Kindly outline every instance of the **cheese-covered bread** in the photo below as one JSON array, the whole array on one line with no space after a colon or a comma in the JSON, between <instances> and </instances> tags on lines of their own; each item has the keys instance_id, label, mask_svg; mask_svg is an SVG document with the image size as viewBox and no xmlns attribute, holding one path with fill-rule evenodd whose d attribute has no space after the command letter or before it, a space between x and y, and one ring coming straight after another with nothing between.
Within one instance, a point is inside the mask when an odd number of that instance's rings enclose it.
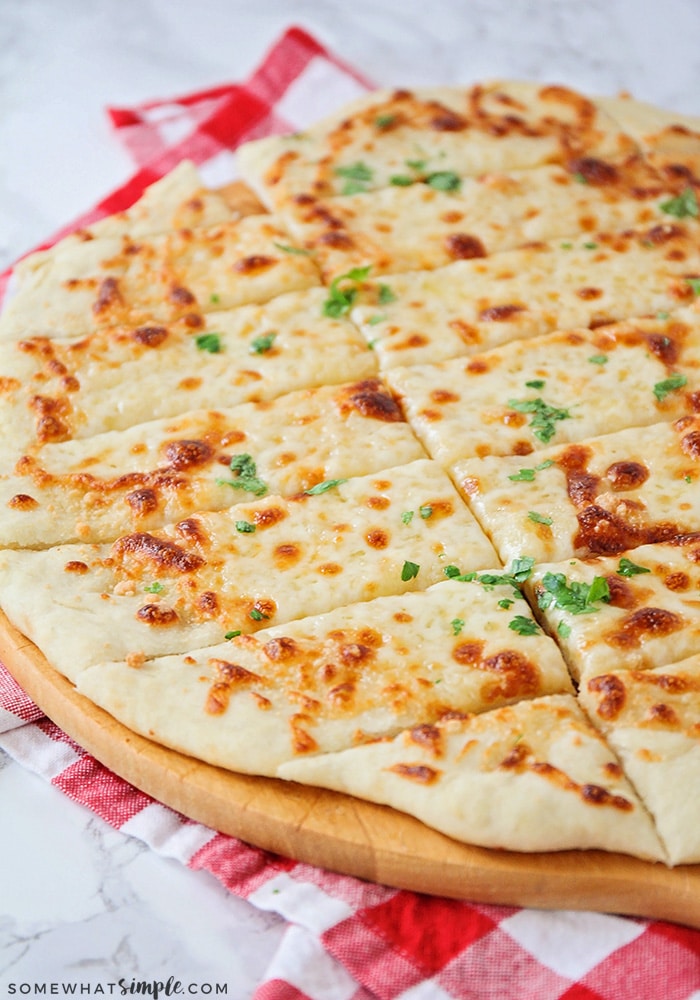
<instances>
[{"instance_id":1,"label":"cheese-covered bread","mask_svg":"<svg viewBox=\"0 0 700 1000\"><path fill-rule=\"evenodd\" d=\"M248 401L266 401L292 391L372 377L377 371L376 356L346 317L333 318L322 315L326 289L316 288L277 296L268 303L208 314L194 323L185 319L173 323L109 328L79 339L29 337L13 343L0 343L0 464L9 473L20 455L52 443L119 430L157 418L172 417L198 408L229 407Z\"/></svg>"},{"instance_id":2,"label":"cheese-covered bread","mask_svg":"<svg viewBox=\"0 0 700 1000\"><path fill-rule=\"evenodd\" d=\"M270 137L245 144L238 152L239 172L269 208L278 208L301 196L328 197L416 181L436 185L447 174L478 175L483 172L531 168L555 162L560 163L582 155L613 155L634 150L634 142L623 133L619 125L594 101L568 87L520 81L496 80L470 87L422 87L411 90L379 90L362 97L300 133Z\"/></svg>"},{"instance_id":3,"label":"cheese-covered bread","mask_svg":"<svg viewBox=\"0 0 700 1000\"><path fill-rule=\"evenodd\" d=\"M317 267L304 253L296 253L286 232L269 216L256 215L206 228L174 230L134 241L127 237L105 237L67 245L26 258L18 271L18 286L0 318L0 340L13 340L32 336L81 336L103 327L168 322L185 317L200 318L200 314L253 302L264 302L278 295L319 284Z\"/></svg>"},{"instance_id":4,"label":"cheese-covered bread","mask_svg":"<svg viewBox=\"0 0 700 1000\"><path fill-rule=\"evenodd\" d=\"M544 851L601 848L658 860L666 856L651 822L631 783L626 779L615 756L586 719L573 697L563 694L527 701L472 717L412 727L390 741L381 741L335 753L301 758L282 765L277 773L283 778L338 790L403 810L453 838L488 847L519 851Z\"/></svg>"},{"instance_id":5,"label":"cheese-covered bread","mask_svg":"<svg viewBox=\"0 0 700 1000\"><path fill-rule=\"evenodd\" d=\"M512 342L494 351L433 364L388 369L386 378L430 456L447 466L461 458L494 455L529 455L549 445L578 440L634 426L638 427L696 412L700 391L700 316L687 310L683 322L679 319L641 319L589 330L579 329ZM669 379L684 380L682 390L663 393L658 389Z\"/></svg>"},{"instance_id":6,"label":"cheese-covered bread","mask_svg":"<svg viewBox=\"0 0 700 1000\"><path fill-rule=\"evenodd\" d=\"M219 510L246 499L246 494L287 496L314 488L331 479L357 477L426 456L387 388L376 378L348 384L304 390L261 403L248 403L232 409L190 411L181 417L149 422L79 440L47 445L37 457L26 455L17 462L14 475L0 476L0 547L41 547L74 541L107 541L130 531L147 531L202 509ZM372 448L357 448L357 441L371 437Z\"/></svg>"},{"instance_id":7,"label":"cheese-covered bread","mask_svg":"<svg viewBox=\"0 0 700 1000\"><path fill-rule=\"evenodd\" d=\"M581 326L594 327L622 319L668 312L694 304L697 294L692 275L700 274L700 227L693 221L669 222L620 232L594 233L501 253L485 259L463 260L429 272L414 272L372 280L372 273L359 283L341 282L339 288L358 291L350 313L375 350L382 368L434 362L481 352L513 340Z\"/></svg>"},{"instance_id":8,"label":"cheese-covered bread","mask_svg":"<svg viewBox=\"0 0 700 1000\"><path fill-rule=\"evenodd\" d=\"M60 545L44 551L0 550L0 603L11 622L34 641L58 670L72 679L88 664L138 653L149 656L188 651L221 641L232 631L248 632L353 602L424 588L444 579L444 567L455 565L464 573L499 564L493 549L441 469L426 459L347 481L331 481L288 499L272 496L240 503L222 512L202 511L152 532L140 531L121 536L111 545ZM244 468L237 480L253 485L256 479Z\"/></svg>"},{"instance_id":9,"label":"cheese-covered bread","mask_svg":"<svg viewBox=\"0 0 700 1000\"><path fill-rule=\"evenodd\" d=\"M82 672L77 688L131 728L186 753L193 753L217 765L240 771L274 776L280 764L297 757L343 749L417 725L486 710L521 699L572 691L570 679L555 643L537 628L523 599L517 601L518 618L502 602L513 590L508 584L486 587L476 580L469 582L446 581L422 591L355 604L322 615L273 627L189 654L148 660L136 668L126 662L99 664ZM482 631L485 619L492 623L487 635ZM522 631L510 628L515 619Z\"/></svg>"},{"instance_id":10,"label":"cheese-covered bread","mask_svg":"<svg viewBox=\"0 0 700 1000\"><path fill-rule=\"evenodd\" d=\"M452 474L504 562L523 553L539 561L559 561L572 556L617 554L644 544L667 541L700 530L700 416L687 416L673 422L655 424L641 430L633 428L571 444L546 448L528 465L518 456L471 459L454 464ZM669 377L663 391L680 391L682 386ZM537 411L533 409L531 419L537 419Z\"/></svg>"},{"instance_id":11,"label":"cheese-covered bread","mask_svg":"<svg viewBox=\"0 0 700 1000\"><path fill-rule=\"evenodd\" d=\"M670 864L692 864L700 861L700 800L695 792L700 778L700 655L666 666L643 671L616 671L590 678L581 688L581 702L618 757L653 819L659 836L665 847Z\"/></svg>"}]
</instances>

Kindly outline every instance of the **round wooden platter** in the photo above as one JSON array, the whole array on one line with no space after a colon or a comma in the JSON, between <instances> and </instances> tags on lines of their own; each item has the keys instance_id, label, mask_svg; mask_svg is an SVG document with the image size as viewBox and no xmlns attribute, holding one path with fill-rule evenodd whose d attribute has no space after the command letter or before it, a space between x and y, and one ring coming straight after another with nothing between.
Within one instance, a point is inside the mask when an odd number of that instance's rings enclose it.
<instances>
[{"instance_id":1,"label":"round wooden platter","mask_svg":"<svg viewBox=\"0 0 700 1000\"><path fill-rule=\"evenodd\" d=\"M301 861L385 885L476 902L544 908L592 910L661 919L700 928L700 866L682 866L672 869L625 856L593 851L528 854L484 849L458 843L391 809L321 789L225 771L152 742L136 734L76 692L72 684L54 670L38 648L12 626L0 610L0 660L46 715L105 766L150 796L190 818L259 847Z\"/></svg>"}]
</instances>

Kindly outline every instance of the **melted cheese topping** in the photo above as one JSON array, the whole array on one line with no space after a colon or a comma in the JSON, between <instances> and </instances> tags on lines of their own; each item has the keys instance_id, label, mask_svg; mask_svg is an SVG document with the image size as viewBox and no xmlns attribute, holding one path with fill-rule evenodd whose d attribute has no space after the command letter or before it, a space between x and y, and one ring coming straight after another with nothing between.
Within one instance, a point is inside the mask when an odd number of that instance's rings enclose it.
<instances>
[{"instance_id":1,"label":"melted cheese topping","mask_svg":"<svg viewBox=\"0 0 700 1000\"><path fill-rule=\"evenodd\" d=\"M498 604L511 589L503 586L487 589L479 583L445 581L425 591L356 604L319 616L265 629L186 656L171 656L146 662L136 670L124 663L102 664L81 673L78 689L133 728L186 752L196 752L204 742L209 762L241 771L274 775L280 764L302 754L324 753L393 734L404 728L489 709L524 698L571 691L568 674L555 644L538 630L519 642L508 625L514 614ZM483 620L491 622L484 635ZM518 610L528 610L520 599Z\"/></svg>"},{"instance_id":2,"label":"melted cheese topping","mask_svg":"<svg viewBox=\"0 0 700 1000\"><path fill-rule=\"evenodd\" d=\"M47 649L56 668L72 679L88 664L105 659L120 659L139 649L149 656L190 650L222 640L231 629L248 632L357 601L424 588L444 578L443 567L454 564L465 572L498 564L495 553L444 474L433 462L422 460L374 475L349 480L317 495L301 494L288 499L269 497L220 512L200 512L164 529L121 536L111 546L63 545L44 551L0 551L0 598L8 616L41 648ZM54 641L58 629L65 639L59 646ZM256 531L240 530L242 524L254 524Z\"/></svg>"},{"instance_id":3,"label":"melted cheese topping","mask_svg":"<svg viewBox=\"0 0 700 1000\"><path fill-rule=\"evenodd\" d=\"M446 466L462 458L495 455L529 455L548 445L579 440L633 426L639 427L695 412L700 404L700 317L688 311L686 323L675 320L640 320L597 329L569 331L511 343L501 349L474 356L467 362L459 358L437 364L389 369L386 380L400 400L411 424L432 457ZM673 376L686 379L682 391L673 391L658 399L653 388ZM537 466L537 458L523 464Z\"/></svg>"},{"instance_id":4,"label":"melted cheese topping","mask_svg":"<svg viewBox=\"0 0 700 1000\"><path fill-rule=\"evenodd\" d=\"M700 418L688 416L671 423L655 424L645 429L642 439L635 428L557 448L548 448L539 453L534 478L525 482L520 475L523 460L519 457L474 459L456 463L451 469L454 477L504 562L524 552L539 561L558 561L576 555L619 553L643 545L700 530Z\"/></svg>"},{"instance_id":5,"label":"melted cheese topping","mask_svg":"<svg viewBox=\"0 0 700 1000\"><path fill-rule=\"evenodd\" d=\"M0 524L0 546L38 548L63 542L111 540L128 531L150 530L202 509L220 510L246 499L246 492L290 496L333 479L355 477L425 456L391 395L377 378L354 383L306 390L268 402L244 404L234 409L193 411L177 419L155 421L77 441L47 445L36 459L26 455L17 464L15 475L0 478L0 506L5 512ZM246 454L255 467L253 484L230 466ZM372 437L372 448L357 448L357 440Z\"/></svg>"},{"instance_id":6,"label":"melted cheese topping","mask_svg":"<svg viewBox=\"0 0 700 1000\"><path fill-rule=\"evenodd\" d=\"M170 417L200 408L229 407L248 401L266 401L291 391L369 377L376 373L376 357L349 321L322 316L325 289L311 289L277 297L268 303L209 314L192 325L185 319L175 323L107 329L78 340L36 338L0 345L0 459L9 469L23 453L49 443L89 437L105 431L122 429L156 418Z\"/></svg>"},{"instance_id":7,"label":"melted cheese topping","mask_svg":"<svg viewBox=\"0 0 700 1000\"><path fill-rule=\"evenodd\" d=\"M424 179L449 170L461 175L474 175L489 171L530 168L554 162L566 162L583 153L607 155L631 149L633 145L610 116L593 102L569 88L516 81L497 81L472 87L437 87L392 91L385 90L366 95L298 135L266 138L246 144L238 151L239 172L270 208L279 208L300 195L331 196L344 194L350 182L367 191L390 185L393 178Z\"/></svg>"},{"instance_id":8,"label":"melted cheese topping","mask_svg":"<svg viewBox=\"0 0 700 1000\"><path fill-rule=\"evenodd\" d=\"M665 855L646 812L611 751L586 720L572 696L556 695L532 701L526 701L461 721L453 720L430 727L429 739L424 727L407 730L390 742L380 742L325 755L296 760L279 767L280 777L343 791L406 811L452 837L485 846L516 850L554 850L598 847L661 860Z\"/></svg>"},{"instance_id":9,"label":"melted cheese topping","mask_svg":"<svg viewBox=\"0 0 700 1000\"><path fill-rule=\"evenodd\" d=\"M253 302L264 302L279 294L318 285L318 270L306 256L281 249L289 244L289 237L269 216L259 215L202 229L181 229L131 242L128 238L106 237L64 246L26 259L21 270L19 287L0 318L0 340L12 340L34 334L51 337L81 335L110 326L165 322Z\"/></svg>"}]
</instances>

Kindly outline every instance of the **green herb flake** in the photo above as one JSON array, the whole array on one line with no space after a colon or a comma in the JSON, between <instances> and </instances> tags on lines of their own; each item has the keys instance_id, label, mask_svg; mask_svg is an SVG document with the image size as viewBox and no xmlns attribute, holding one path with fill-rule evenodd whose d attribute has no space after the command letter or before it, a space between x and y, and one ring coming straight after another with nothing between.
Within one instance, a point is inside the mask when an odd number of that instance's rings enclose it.
<instances>
[{"instance_id":1,"label":"green herb flake","mask_svg":"<svg viewBox=\"0 0 700 1000\"><path fill-rule=\"evenodd\" d=\"M419 564L406 560L403 565L401 575L401 579L404 583L412 579L416 578L419 572L420 568Z\"/></svg>"},{"instance_id":2,"label":"green herb flake","mask_svg":"<svg viewBox=\"0 0 700 1000\"><path fill-rule=\"evenodd\" d=\"M210 302L213 304L217 304L220 302L220 298L219 294L213 292L210 296Z\"/></svg>"},{"instance_id":3,"label":"green herb flake","mask_svg":"<svg viewBox=\"0 0 700 1000\"><path fill-rule=\"evenodd\" d=\"M206 333L195 336L195 341L196 347L200 350L205 351L212 354L221 352L222 348L220 336L218 333Z\"/></svg>"},{"instance_id":4,"label":"green herb flake","mask_svg":"<svg viewBox=\"0 0 700 1000\"><path fill-rule=\"evenodd\" d=\"M377 325L381 323L386 321L389 317L385 314L376 314L368 318L367 323L371 326Z\"/></svg>"},{"instance_id":5,"label":"green herb flake","mask_svg":"<svg viewBox=\"0 0 700 1000\"><path fill-rule=\"evenodd\" d=\"M454 565L449 565L443 569L444 575L448 578L460 582L470 582L476 579L477 575L476 572L473 572L462 574L460 569Z\"/></svg>"},{"instance_id":6,"label":"green herb flake","mask_svg":"<svg viewBox=\"0 0 700 1000\"><path fill-rule=\"evenodd\" d=\"M362 183L369 183L373 178L373 170L363 162L359 161L355 163L347 166L340 166L335 168L334 173L338 176Z\"/></svg>"},{"instance_id":7,"label":"green herb flake","mask_svg":"<svg viewBox=\"0 0 700 1000\"><path fill-rule=\"evenodd\" d=\"M547 459L535 466L535 471L542 471L549 468L555 464L554 459Z\"/></svg>"},{"instance_id":8,"label":"green herb flake","mask_svg":"<svg viewBox=\"0 0 700 1000\"><path fill-rule=\"evenodd\" d=\"M434 190L449 192L457 191L461 186L461 180L459 176L452 171L438 171L428 175L425 179L425 183Z\"/></svg>"},{"instance_id":9,"label":"green herb flake","mask_svg":"<svg viewBox=\"0 0 700 1000\"><path fill-rule=\"evenodd\" d=\"M410 186L416 181L412 177L402 174L390 176L390 184L396 186L405 187Z\"/></svg>"},{"instance_id":10,"label":"green herb flake","mask_svg":"<svg viewBox=\"0 0 700 1000\"><path fill-rule=\"evenodd\" d=\"M700 296L700 278L692 277L694 278L687 278L685 279L687 283L691 288L693 292L696 296Z\"/></svg>"},{"instance_id":11,"label":"green herb flake","mask_svg":"<svg viewBox=\"0 0 700 1000\"><path fill-rule=\"evenodd\" d=\"M618 568L616 571L617 575L625 577L630 577L641 574L646 574L652 571L648 568L644 567L634 563L626 557L622 557L619 562Z\"/></svg>"},{"instance_id":12,"label":"green herb flake","mask_svg":"<svg viewBox=\"0 0 700 1000\"><path fill-rule=\"evenodd\" d=\"M348 481L347 479L333 479L322 482L304 491L308 495L317 495L322 494Z\"/></svg>"},{"instance_id":13,"label":"green herb flake","mask_svg":"<svg viewBox=\"0 0 700 1000\"><path fill-rule=\"evenodd\" d=\"M277 242L274 242L274 246L281 251L288 254L295 255L310 256L311 251L307 249Z\"/></svg>"},{"instance_id":14,"label":"green herb flake","mask_svg":"<svg viewBox=\"0 0 700 1000\"><path fill-rule=\"evenodd\" d=\"M578 183L585 184L590 183L583 173L579 172L575 172L572 176L574 180Z\"/></svg>"},{"instance_id":15,"label":"green herb flake","mask_svg":"<svg viewBox=\"0 0 700 1000\"><path fill-rule=\"evenodd\" d=\"M456 618L451 621L451 625L453 632L453 636L458 636L462 631L466 622L460 618Z\"/></svg>"},{"instance_id":16,"label":"green herb flake","mask_svg":"<svg viewBox=\"0 0 700 1000\"><path fill-rule=\"evenodd\" d=\"M410 510L407 510L402 513L401 518L402 522L407 525L410 524L414 516L414 511Z\"/></svg>"},{"instance_id":17,"label":"green herb flake","mask_svg":"<svg viewBox=\"0 0 700 1000\"><path fill-rule=\"evenodd\" d=\"M250 618L256 621L269 620L270 616L265 614L258 609L253 607L249 613Z\"/></svg>"},{"instance_id":18,"label":"green herb flake","mask_svg":"<svg viewBox=\"0 0 700 1000\"><path fill-rule=\"evenodd\" d=\"M538 634L540 629L536 622L532 619L522 615L517 615L508 623L508 628L523 636L529 636Z\"/></svg>"},{"instance_id":19,"label":"green herb flake","mask_svg":"<svg viewBox=\"0 0 700 1000\"><path fill-rule=\"evenodd\" d=\"M513 599L505 598L498 601L498 607L503 609L508 610L512 607L515 602Z\"/></svg>"},{"instance_id":20,"label":"green herb flake","mask_svg":"<svg viewBox=\"0 0 700 1000\"><path fill-rule=\"evenodd\" d=\"M256 463L249 454L240 454L232 457L230 464L230 470L236 474L236 478L231 480L221 479L216 480L216 485L226 485L252 493L260 497L267 493L268 487L257 475Z\"/></svg>"},{"instance_id":21,"label":"green herb flake","mask_svg":"<svg viewBox=\"0 0 700 1000\"><path fill-rule=\"evenodd\" d=\"M670 319L670 312L661 310L656 313L656 319L663 321Z\"/></svg>"},{"instance_id":22,"label":"green herb flake","mask_svg":"<svg viewBox=\"0 0 700 1000\"><path fill-rule=\"evenodd\" d=\"M533 522L547 526L551 526L553 522L553 518L541 514L536 511L528 511L528 519Z\"/></svg>"},{"instance_id":23,"label":"green herb flake","mask_svg":"<svg viewBox=\"0 0 700 1000\"><path fill-rule=\"evenodd\" d=\"M386 129L392 126L397 121L397 117L395 114L388 113L376 116L374 124L379 129Z\"/></svg>"},{"instance_id":24,"label":"green herb flake","mask_svg":"<svg viewBox=\"0 0 700 1000\"><path fill-rule=\"evenodd\" d=\"M569 242L564 242L560 244L560 248L567 250L569 250L573 249L573 243Z\"/></svg>"},{"instance_id":25,"label":"green herb flake","mask_svg":"<svg viewBox=\"0 0 700 1000\"><path fill-rule=\"evenodd\" d=\"M234 631L229 631L225 633L224 637L226 640L230 640L239 636L242 634L241 630L232 630Z\"/></svg>"},{"instance_id":26,"label":"green herb flake","mask_svg":"<svg viewBox=\"0 0 700 1000\"><path fill-rule=\"evenodd\" d=\"M600 609L595 605L610 602L610 590L607 581L604 577L596 576L590 584L579 581L568 582L564 574L547 572L542 579L542 589L538 594L538 605L543 611L551 607L555 607L575 615L595 612Z\"/></svg>"},{"instance_id":27,"label":"green herb flake","mask_svg":"<svg viewBox=\"0 0 700 1000\"><path fill-rule=\"evenodd\" d=\"M162 593L165 589L164 585L157 581L144 586L144 591L148 593L157 594Z\"/></svg>"},{"instance_id":28,"label":"green herb flake","mask_svg":"<svg viewBox=\"0 0 700 1000\"><path fill-rule=\"evenodd\" d=\"M571 626L563 620L558 623L557 629L557 633L560 637L565 639L569 637L571 633Z\"/></svg>"},{"instance_id":29,"label":"green herb flake","mask_svg":"<svg viewBox=\"0 0 700 1000\"><path fill-rule=\"evenodd\" d=\"M661 211L676 218L693 217L697 217L699 213L699 208L696 194L693 188L689 186L679 195L662 202L659 206Z\"/></svg>"},{"instance_id":30,"label":"green herb flake","mask_svg":"<svg viewBox=\"0 0 700 1000\"><path fill-rule=\"evenodd\" d=\"M378 287L378 297L380 305L386 305L395 302L398 298L390 286L384 283L380 283Z\"/></svg>"},{"instance_id":31,"label":"green herb flake","mask_svg":"<svg viewBox=\"0 0 700 1000\"><path fill-rule=\"evenodd\" d=\"M429 505L422 505L419 509L419 514L422 519L426 520L433 516L433 507Z\"/></svg>"},{"instance_id":32,"label":"green herb flake","mask_svg":"<svg viewBox=\"0 0 700 1000\"><path fill-rule=\"evenodd\" d=\"M591 250L597 249L598 247L598 243L589 241L583 243L583 248Z\"/></svg>"},{"instance_id":33,"label":"green herb flake","mask_svg":"<svg viewBox=\"0 0 700 1000\"><path fill-rule=\"evenodd\" d=\"M655 384L653 388L654 397L661 403L670 393L686 386L687 382L687 377L682 374L674 373L668 378Z\"/></svg>"},{"instance_id":34,"label":"green herb flake","mask_svg":"<svg viewBox=\"0 0 700 1000\"><path fill-rule=\"evenodd\" d=\"M601 366L607 364L609 359L607 355L603 354L599 354L591 356L587 359L589 363Z\"/></svg>"},{"instance_id":35,"label":"green herb flake","mask_svg":"<svg viewBox=\"0 0 700 1000\"><path fill-rule=\"evenodd\" d=\"M525 385L530 388L539 389L543 389L546 383L544 379L534 379L526 382Z\"/></svg>"},{"instance_id":36,"label":"green herb flake","mask_svg":"<svg viewBox=\"0 0 700 1000\"><path fill-rule=\"evenodd\" d=\"M235 522L235 527L238 532L243 533L254 533L256 530L256 526L254 523L243 520L239 520Z\"/></svg>"},{"instance_id":37,"label":"green herb flake","mask_svg":"<svg viewBox=\"0 0 700 1000\"><path fill-rule=\"evenodd\" d=\"M404 161L407 167L414 171L419 172L425 171L427 165L427 161L423 159L407 159Z\"/></svg>"},{"instance_id":38,"label":"green herb flake","mask_svg":"<svg viewBox=\"0 0 700 1000\"><path fill-rule=\"evenodd\" d=\"M549 443L556 433L556 423L565 419L570 419L571 415L568 409L558 408L546 403L541 397L530 400L521 400L509 399L507 405L518 412L532 414L529 426L534 436L544 443Z\"/></svg>"},{"instance_id":39,"label":"green herb flake","mask_svg":"<svg viewBox=\"0 0 700 1000\"><path fill-rule=\"evenodd\" d=\"M508 476L509 480L516 482L531 482L535 480L536 473L534 468L525 468L519 470L518 473L512 474Z\"/></svg>"},{"instance_id":40,"label":"green herb flake","mask_svg":"<svg viewBox=\"0 0 700 1000\"><path fill-rule=\"evenodd\" d=\"M250 342L250 353L263 354L271 350L277 337L277 332L270 332L270 333L256 337Z\"/></svg>"},{"instance_id":41,"label":"green herb flake","mask_svg":"<svg viewBox=\"0 0 700 1000\"><path fill-rule=\"evenodd\" d=\"M332 318L338 318L348 314L354 303L358 293L357 285L367 278L371 270L371 265L367 266L354 268L334 279L331 283L328 290L328 296L323 305L323 315ZM352 283L351 287L341 287L341 283Z\"/></svg>"}]
</instances>

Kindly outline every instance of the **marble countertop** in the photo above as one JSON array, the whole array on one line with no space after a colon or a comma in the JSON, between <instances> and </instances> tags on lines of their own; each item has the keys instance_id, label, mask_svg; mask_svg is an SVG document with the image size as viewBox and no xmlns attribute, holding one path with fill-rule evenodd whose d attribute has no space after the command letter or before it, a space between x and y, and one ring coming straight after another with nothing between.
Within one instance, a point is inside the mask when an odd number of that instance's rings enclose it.
<instances>
[{"instance_id":1,"label":"marble countertop","mask_svg":"<svg viewBox=\"0 0 700 1000\"><path fill-rule=\"evenodd\" d=\"M432 0L428 5L405 0L258 0L256 4L234 0L4 0L0 5L0 270L125 180L132 164L109 130L103 107L174 95L246 77L285 28L297 23L379 85L466 82L499 75L562 82L592 93L632 92L636 97L700 115L697 82L700 78L700 4L695 0L522 0ZM116 981L121 977L154 979L169 975L191 983L226 983L228 997L250 998L270 965L285 928L283 921L229 895L212 877L156 855L140 841L116 832L6 756L0 756L0 845L3 857L15 860L0 867L0 987L6 995L11 984Z\"/></svg>"}]
</instances>

